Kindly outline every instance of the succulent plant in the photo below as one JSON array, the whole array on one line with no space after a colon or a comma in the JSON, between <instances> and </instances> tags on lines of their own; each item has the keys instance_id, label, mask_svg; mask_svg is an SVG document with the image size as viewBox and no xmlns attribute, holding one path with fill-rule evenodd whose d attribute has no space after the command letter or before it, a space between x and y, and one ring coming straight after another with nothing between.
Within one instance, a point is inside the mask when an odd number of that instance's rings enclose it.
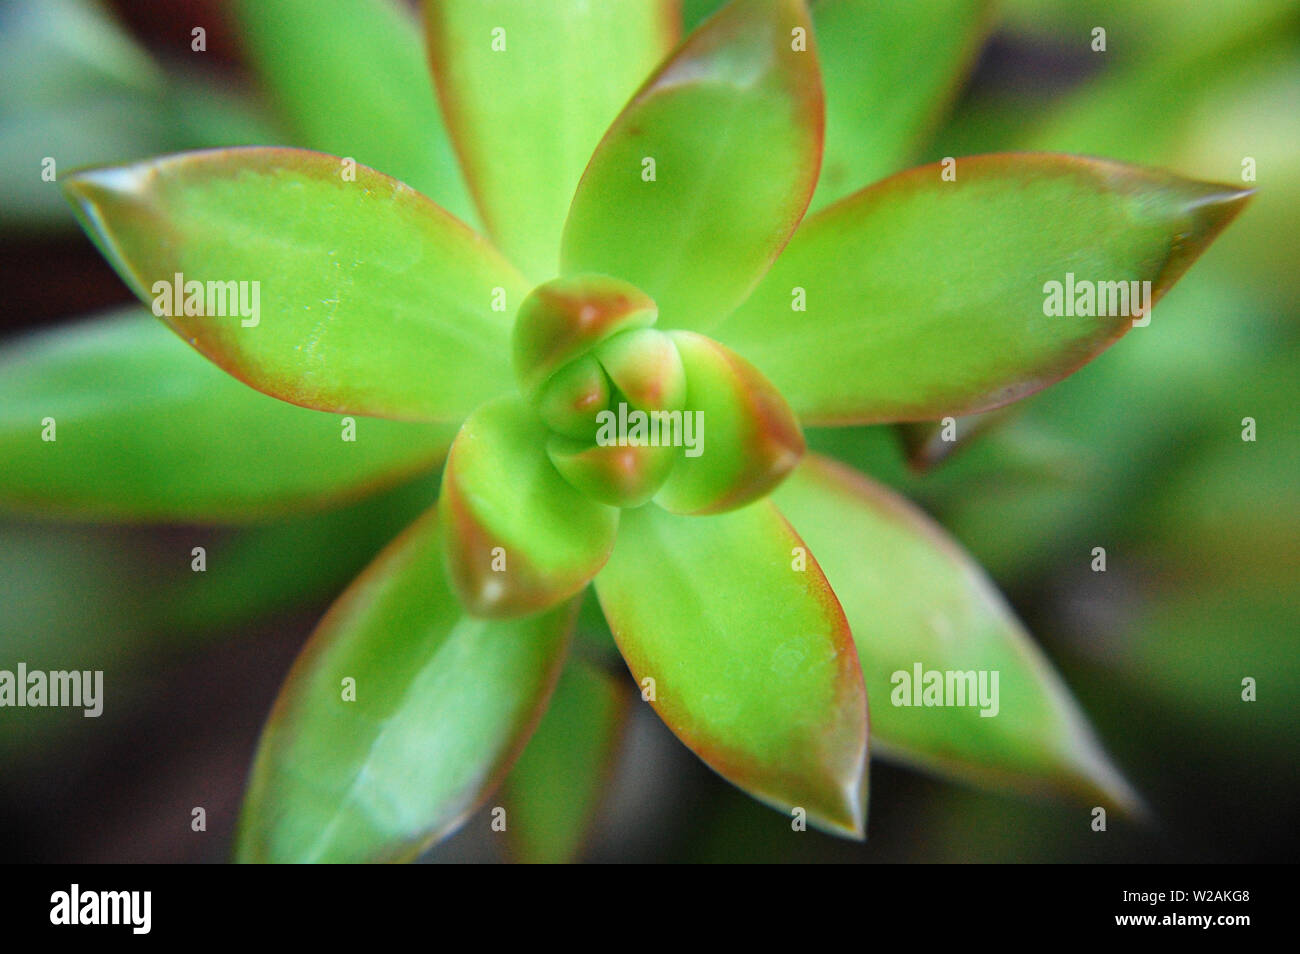
<instances>
[{"instance_id":1,"label":"succulent plant","mask_svg":"<svg viewBox=\"0 0 1300 954\"><path fill-rule=\"evenodd\" d=\"M4 499L89 512L210 519L319 503L444 465L437 505L396 539L342 595L304 648L269 719L252 771L236 853L244 860L407 860L456 827L504 781L512 824L547 858L570 854L622 709L617 684L569 650L576 614L589 583L642 698L715 771L756 798L830 833L865 836L868 752L988 785L1065 792L1130 811L1140 800L1107 757L1062 682L977 565L923 513L868 477L806 449L802 428L957 418L1009 404L1074 372L1133 327L1245 204L1248 192L1103 160L1034 152L951 158L870 182L903 151L901 135L865 95L873 17L891 16L860 0L732 0L685 34L673 0L596 4L428 0L424 15L437 104L419 102L430 128L354 137L356 155L264 146L211 150L80 172L62 179L84 227L124 280L190 346L249 387L303 409L275 411L154 343L137 317L91 333L81 352L29 355L42 374L117 353L131 370L117 411L61 414L57 454L108 454L131 442L186 441L184 420L145 423L131 411L155 389L192 389L203 414L229 415L229 447L193 446L188 469L156 477L168 492L119 484L52 486L35 449L20 450ZM319 147L339 129L386 129L385 105L422 94L404 85L415 50L395 9L349 0L322 17L357 18L356 50L388 53L354 74L356 100L318 103L309 82L279 84ZM333 49L311 33L301 2L241 4L251 47L271 75L300 49L320 59ZM1076 281L1146 290L1142 305L1051 313L1047 288ZM932 703L945 678L993 674L993 705ZM983 3L951 3L958 40L982 19ZM205 485L206 469L228 454L245 470L240 479Z\"/></svg>"}]
</instances>

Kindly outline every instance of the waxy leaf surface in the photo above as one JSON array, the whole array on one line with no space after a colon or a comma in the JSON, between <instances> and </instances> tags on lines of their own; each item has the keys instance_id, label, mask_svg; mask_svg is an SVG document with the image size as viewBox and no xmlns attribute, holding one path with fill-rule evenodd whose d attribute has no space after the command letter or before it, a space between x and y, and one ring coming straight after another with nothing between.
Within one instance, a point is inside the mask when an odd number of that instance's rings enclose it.
<instances>
[{"instance_id":1,"label":"waxy leaf surface","mask_svg":"<svg viewBox=\"0 0 1300 954\"><path fill-rule=\"evenodd\" d=\"M772 497L817 556L851 624L871 705L873 750L940 772L998 787L1028 790L1064 790L1126 809L1135 808L1137 798L1107 758L1065 686L978 566L936 525L906 501L845 466L811 454ZM987 691L980 704L920 706L914 691L918 667L923 685L926 672L974 674L976 693L982 673Z\"/></svg>"},{"instance_id":2,"label":"waxy leaf surface","mask_svg":"<svg viewBox=\"0 0 1300 954\"><path fill-rule=\"evenodd\" d=\"M807 424L871 423L968 414L1010 403L1073 372L1128 331L1140 313L1130 282L1150 282L1150 301L1157 300L1240 210L1249 192L1116 163L1048 154L1005 154L958 159L955 181L943 181L941 163L913 169L842 200L808 219L750 299L712 334L758 366ZM1073 281L1097 290L1116 282L1111 316L1048 315L1048 283ZM1129 303L1124 314L1119 282Z\"/></svg>"},{"instance_id":3,"label":"waxy leaf surface","mask_svg":"<svg viewBox=\"0 0 1300 954\"><path fill-rule=\"evenodd\" d=\"M470 611L483 616L517 616L543 610L577 593L607 561L619 522L619 510L588 498L563 479L547 455L548 434L538 417L516 398L503 398L483 406L468 419L454 440L445 468L439 506L443 519L447 566L461 600Z\"/></svg>"},{"instance_id":4,"label":"waxy leaf surface","mask_svg":"<svg viewBox=\"0 0 1300 954\"><path fill-rule=\"evenodd\" d=\"M589 829L610 771L631 699L629 685L576 660L565 668L544 718L503 784L503 801L507 808L509 837L515 859L528 863L563 863L575 860Z\"/></svg>"},{"instance_id":5,"label":"waxy leaf surface","mask_svg":"<svg viewBox=\"0 0 1300 954\"><path fill-rule=\"evenodd\" d=\"M284 400L317 409L405 419L459 421L480 403L511 388L508 354L509 308L517 307L523 293L522 278L486 242L427 199L396 180L359 165L351 182L340 159L302 150L245 148L182 154L130 166L84 171L63 183L87 231L134 292L162 312L173 329L222 368L258 389ZM208 314L174 314L190 303L189 291L166 298L178 275L188 283L222 283L226 296L239 292L240 309L215 297L199 303Z\"/></svg>"},{"instance_id":6,"label":"waxy leaf surface","mask_svg":"<svg viewBox=\"0 0 1300 954\"><path fill-rule=\"evenodd\" d=\"M418 23L400 1L388 0L239 0L232 6L241 39L252 63L300 139L293 144L353 159L410 185L462 220L474 224L475 213L439 109Z\"/></svg>"},{"instance_id":7,"label":"waxy leaf surface","mask_svg":"<svg viewBox=\"0 0 1300 954\"><path fill-rule=\"evenodd\" d=\"M737 0L698 28L635 96L599 144L576 192L564 232L562 263L564 273L597 272L628 280L651 296L659 306L659 327L704 330L734 308L761 277L794 230L811 196L821 156L822 104L816 57L811 45L796 50L795 30L811 33L804 5L796 0Z\"/></svg>"},{"instance_id":8,"label":"waxy leaf surface","mask_svg":"<svg viewBox=\"0 0 1300 954\"><path fill-rule=\"evenodd\" d=\"M866 702L853 640L836 598L802 541L770 502L762 502L713 518L676 516L652 505L624 512L614 553L595 581L598 597L622 654L639 685L653 679L654 707L668 726L712 768L756 798L784 810L805 808L809 822L837 834L862 836L866 789Z\"/></svg>"},{"instance_id":9,"label":"waxy leaf surface","mask_svg":"<svg viewBox=\"0 0 1300 954\"><path fill-rule=\"evenodd\" d=\"M146 310L132 308L17 341L0 353L0 505L10 509L91 518L186 521L236 521L307 509L376 490L440 462L455 433L451 426L361 418L353 422L355 441L343 441L345 422L342 417L293 406L259 393L230 377L177 340ZM46 418L53 419L52 441L43 440Z\"/></svg>"},{"instance_id":10,"label":"waxy leaf surface","mask_svg":"<svg viewBox=\"0 0 1300 954\"><path fill-rule=\"evenodd\" d=\"M676 42L679 28L676 4L670 0L623 0L617 3L537 2L533 0L427 0L425 5L430 57L443 107L488 232L508 255L538 283L558 274L560 236L573 192L597 143L624 104Z\"/></svg>"},{"instance_id":11,"label":"waxy leaf surface","mask_svg":"<svg viewBox=\"0 0 1300 954\"><path fill-rule=\"evenodd\" d=\"M655 501L673 513L694 514L717 513L741 507L768 493L797 463L806 445L798 423L787 403L748 362L712 339L690 332L680 331L669 333L680 355L687 384L680 447L673 448L679 458Z\"/></svg>"},{"instance_id":12,"label":"waxy leaf surface","mask_svg":"<svg viewBox=\"0 0 1300 954\"><path fill-rule=\"evenodd\" d=\"M603 341L621 332L654 324L657 314L654 302L638 289L622 281L604 276L570 276L549 282L530 291L519 309L512 335L513 364L522 393L530 400L535 400L546 381L566 364L589 352Z\"/></svg>"},{"instance_id":13,"label":"waxy leaf surface","mask_svg":"<svg viewBox=\"0 0 1300 954\"><path fill-rule=\"evenodd\" d=\"M501 780L542 714L559 672L571 629L572 606L516 621L489 621L466 616L443 573L437 514L431 511L394 542L336 603L300 655L274 707L259 746L240 823L237 854L242 861L347 862L408 860L460 823Z\"/></svg>"}]
</instances>

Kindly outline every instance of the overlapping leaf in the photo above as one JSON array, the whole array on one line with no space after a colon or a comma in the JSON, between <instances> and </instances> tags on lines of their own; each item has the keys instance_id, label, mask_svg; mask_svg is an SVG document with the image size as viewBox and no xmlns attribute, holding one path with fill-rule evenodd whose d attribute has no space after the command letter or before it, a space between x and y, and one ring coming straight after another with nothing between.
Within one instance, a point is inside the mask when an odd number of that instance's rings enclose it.
<instances>
[{"instance_id":1,"label":"overlapping leaf","mask_svg":"<svg viewBox=\"0 0 1300 954\"><path fill-rule=\"evenodd\" d=\"M1068 790L1132 810L1138 799L1103 753L1068 691L974 562L916 509L889 491L828 458L810 455L773 497L819 558L852 627L872 708L871 740L877 751L939 771L999 786L1036 790ZM941 688L934 704L918 693L932 671L940 674ZM957 674L948 697L949 673Z\"/></svg>"},{"instance_id":2,"label":"overlapping leaf","mask_svg":"<svg viewBox=\"0 0 1300 954\"><path fill-rule=\"evenodd\" d=\"M430 58L446 116L488 231L508 255L537 282L557 275L560 234L573 192L597 142L626 101L676 41L679 25L673 0L624 0L618 3L538 3L533 0L425 0Z\"/></svg>"},{"instance_id":3,"label":"overlapping leaf","mask_svg":"<svg viewBox=\"0 0 1300 954\"><path fill-rule=\"evenodd\" d=\"M687 390L682 432L683 445L667 481L655 497L656 503L675 513L696 514L717 513L741 507L766 494L795 466L804 449L804 439L796 418L779 393L744 359L703 335L682 331L670 333L685 367Z\"/></svg>"},{"instance_id":4,"label":"overlapping leaf","mask_svg":"<svg viewBox=\"0 0 1300 954\"><path fill-rule=\"evenodd\" d=\"M542 713L559 672L572 624L572 606L509 623L466 617L443 572L437 512L430 512L393 543L340 599L312 637L287 680L261 739L241 819L237 852L240 860L290 862L407 860L462 821L505 774Z\"/></svg>"},{"instance_id":5,"label":"overlapping leaf","mask_svg":"<svg viewBox=\"0 0 1300 954\"><path fill-rule=\"evenodd\" d=\"M602 272L631 282L651 296L660 308L660 327L705 330L742 301L788 239L807 206L820 164L823 113L820 82L806 11L800 0L736 0L698 28L637 94L617 118L597 148L577 189L564 231L562 262L564 273Z\"/></svg>"},{"instance_id":6,"label":"overlapping leaf","mask_svg":"<svg viewBox=\"0 0 1300 954\"><path fill-rule=\"evenodd\" d=\"M547 433L535 415L516 398L503 398L483 406L468 419L453 443L444 473L439 508L443 518L447 566L460 600L472 611L483 616L516 616L546 609L579 592L605 562L614 543L620 511L587 498L562 478L547 455Z\"/></svg>"},{"instance_id":7,"label":"overlapping leaf","mask_svg":"<svg viewBox=\"0 0 1300 954\"><path fill-rule=\"evenodd\" d=\"M145 310L132 308L18 342L0 353L0 505L24 511L134 520L232 521L309 508L378 488L438 464L455 434L451 426L366 419L352 420L350 442L344 418L297 407L260 394L225 374L178 341Z\"/></svg>"},{"instance_id":8,"label":"overlapping leaf","mask_svg":"<svg viewBox=\"0 0 1300 954\"><path fill-rule=\"evenodd\" d=\"M477 405L511 387L507 347L510 315L523 295L522 279L487 243L427 199L392 178L323 154L289 149L244 148L183 154L130 166L81 172L63 183L85 227L126 282L182 336L221 367L260 390L296 404L327 410L418 420L460 420ZM204 295L191 306L190 283L202 283ZM167 293L181 281L183 294Z\"/></svg>"},{"instance_id":9,"label":"overlapping leaf","mask_svg":"<svg viewBox=\"0 0 1300 954\"><path fill-rule=\"evenodd\" d=\"M918 148L920 138L930 131L940 109L967 71L990 22L991 0L911 0L907 2L879 2L875 0L815 0L811 7L826 100L825 156L810 210L814 211L905 167Z\"/></svg>"},{"instance_id":10,"label":"overlapping leaf","mask_svg":"<svg viewBox=\"0 0 1300 954\"><path fill-rule=\"evenodd\" d=\"M840 201L806 221L758 290L713 334L758 366L806 423L843 424L956 416L1000 406L1040 389L1076 370L1141 320L1144 281L1154 303L1242 208L1248 192L1115 163L1046 154L1005 154L959 159L953 181L944 181L942 164L913 169ZM1069 313L1049 315L1050 282L1070 298ZM1076 305L1075 281L1093 289L1092 313Z\"/></svg>"},{"instance_id":11,"label":"overlapping leaf","mask_svg":"<svg viewBox=\"0 0 1300 954\"><path fill-rule=\"evenodd\" d=\"M752 795L783 810L805 809L808 821L835 833L862 836L865 817L866 704L856 653L842 611L815 561L804 551L802 542L769 501L715 517L678 517L651 505L624 512L614 553L594 582L601 604L627 664L667 725L711 767Z\"/></svg>"},{"instance_id":12,"label":"overlapping leaf","mask_svg":"<svg viewBox=\"0 0 1300 954\"><path fill-rule=\"evenodd\" d=\"M565 668L546 713L502 787L508 815L508 832L516 859L530 863L563 863L575 859L598 806L631 700L626 686L585 664L574 662Z\"/></svg>"},{"instance_id":13,"label":"overlapping leaf","mask_svg":"<svg viewBox=\"0 0 1300 954\"><path fill-rule=\"evenodd\" d=\"M240 36L251 61L301 140L293 144L336 155L350 157L410 185L462 220L474 223L475 213L439 110L417 22L401 4L392 0L238 0L232 5Z\"/></svg>"}]
</instances>

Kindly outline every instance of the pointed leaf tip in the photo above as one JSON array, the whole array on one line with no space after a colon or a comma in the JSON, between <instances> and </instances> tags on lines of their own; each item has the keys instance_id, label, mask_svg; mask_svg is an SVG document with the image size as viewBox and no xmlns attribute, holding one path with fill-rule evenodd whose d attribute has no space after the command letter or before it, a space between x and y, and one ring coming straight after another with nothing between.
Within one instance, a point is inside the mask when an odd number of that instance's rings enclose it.
<instances>
[{"instance_id":1,"label":"pointed leaf tip","mask_svg":"<svg viewBox=\"0 0 1300 954\"><path fill-rule=\"evenodd\" d=\"M866 795L867 710L861 670L844 613L811 554L771 502L764 501L712 518L676 516L652 505L625 512L614 553L595 581L597 595L624 658L639 685L653 687L652 705L675 734L719 774L760 800L783 811L804 808L809 822L836 835L862 837Z\"/></svg>"},{"instance_id":2,"label":"pointed leaf tip","mask_svg":"<svg viewBox=\"0 0 1300 954\"><path fill-rule=\"evenodd\" d=\"M909 502L838 462L811 454L773 497L819 559L853 629L868 694L873 701L871 735L874 751L937 772L1001 789L1064 793L1100 799L1122 811L1139 814L1141 802L1105 752L1065 684L978 566L932 521ZM955 695L934 706L919 695L934 672L943 683L958 675L984 693L976 706Z\"/></svg>"},{"instance_id":3,"label":"pointed leaf tip","mask_svg":"<svg viewBox=\"0 0 1300 954\"><path fill-rule=\"evenodd\" d=\"M810 20L802 0L734 0L698 27L666 60L619 114L593 153L574 194L562 234L562 272L601 272L633 281L657 302L664 327L705 330L742 301L789 239L806 210L820 168L823 127L822 91Z\"/></svg>"},{"instance_id":4,"label":"pointed leaf tip","mask_svg":"<svg viewBox=\"0 0 1300 954\"><path fill-rule=\"evenodd\" d=\"M521 276L484 240L424 196L390 176L325 154L286 148L240 147L178 154L129 165L76 172L62 183L82 225L127 284L168 326L222 369L266 394L318 410L402 419L460 421L476 406L511 387L507 349L510 314L497 303L516 306L526 290Z\"/></svg>"},{"instance_id":5,"label":"pointed leaf tip","mask_svg":"<svg viewBox=\"0 0 1300 954\"><path fill-rule=\"evenodd\" d=\"M1184 180L1183 184L1190 195L1181 206L1189 222L1189 228L1175 236L1168 259L1153 281L1153 299L1157 299L1173 286L1209 246L1245 208L1255 194L1255 189L1243 189L1215 184Z\"/></svg>"},{"instance_id":6,"label":"pointed leaf tip","mask_svg":"<svg viewBox=\"0 0 1300 954\"><path fill-rule=\"evenodd\" d=\"M711 333L755 364L784 395L804 424L839 425L924 420L973 414L1007 405L1072 374L1146 319L1149 310L1242 208L1250 192L1186 179L1159 170L1054 153L1010 153L966 157L907 170L850 196L807 218L752 295ZM792 309L792 290L799 290L799 309Z\"/></svg>"}]
</instances>

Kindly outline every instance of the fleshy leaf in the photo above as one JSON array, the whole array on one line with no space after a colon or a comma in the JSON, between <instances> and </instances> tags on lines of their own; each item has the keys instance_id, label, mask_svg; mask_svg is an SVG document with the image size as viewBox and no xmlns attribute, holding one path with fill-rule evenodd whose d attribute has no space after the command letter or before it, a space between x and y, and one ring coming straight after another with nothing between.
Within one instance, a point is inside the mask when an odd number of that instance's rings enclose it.
<instances>
[{"instance_id":1,"label":"fleshy leaf","mask_svg":"<svg viewBox=\"0 0 1300 954\"><path fill-rule=\"evenodd\" d=\"M132 308L14 342L0 356L0 506L21 511L74 515L80 518L228 522L308 509L382 488L418 471L438 466L454 434L452 426L366 419L352 421L353 442L344 440L348 422L340 417L289 405L247 388L178 341L145 310Z\"/></svg>"},{"instance_id":2,"label":"fleshy leaf","mask_svg":"<svg viewBox=\"0 0 1300 954\"><path fill-rule=\"evenodd\" d=\"M1134 810L1139 800L1103 752L1068 690L976 564L937 526L904 499L831 459L811 454L772 498L819 558L851 625L872 707L872 750L942 773L990 785L1025 790L1068 790L1085 797L1103 797L1121 809ZM921 706L912 691L920 673L969 673L988 690L978 705Z\"/></svg>"},{"instance_id":3,"label":"fleshy leaf","mask_svg":"<svg viewBox=\"0 0 1300 954\"><path fill-rule=\"evenodd\" d=\"M610 382L599 362L592 356L586 355L568 364L550 377L536 402L536 408L543 421L553 430L579 440L588 440L596 431L598 414L607 407L610 397Z\"/></svg>"},{"instance_id":4,"label":"fleshy leaf","mask_svg":"<svg viewBox=\"0 0 1300 954\"><path fill-rule=\"evenodd\" d=\"M800 0L736 0L696 30L625 108L597 148L577 190L564 231L562 271L606 273L630 281L657 301L661 327L704 330L738 305L770 265L802 217L816 180L821 151L822 117L821 89L806 11Z\"/></svg>"},{"instance_id":5,"label":"fleshy leaf","mask_svg":"<svg viewBox=\"0 0 1300 954\"><path fill-rule=\"evenodd\" d=\"M437 513L431 511L386 549L330 610L297 660L268 720L252 770L237 842L238 860L266 862L349 862L408 860L459 824L502 779L543 712L560 669L572 626L573 606L517 621L488 621L465 616L443 572Z\"/></svg>"},{"instance_id":6,"label":"fleshy leaf","mask_svg":"<svg viewBox=\"0 0 1300 954\"><path fill-rule=\"evenodd\" d=\"M567 363L591 351L595 346L622 331L647 327L656 321L657 310L654 302L637 288L620 280L598 275L568 276L548 282L530 291L519 309L511 340L513 365L521 391L531 401L537 399L544 383Z\"/></svg>"},{"instance_id":7,"label":"fleshy leaf","mask_svg":"<svg viewBox=\"0 0 1300 954\"><path fill-rule=\"evenodd\" d=\"M674 516L653 505L625 511L613 555L595 581L597 594L623 656L639 685L653 685L653 705L672 731L716 771L758 799L782 809L804 808L809 821L833 833L861 837L864 829L867 714L859 664L845 618L823 574L799 538L771 503L765 501L718 517Z\"/></svg>"},{"instance_id":8,"label":"fleshy leaf","mask_svg":"<svg viewBox=\"0 0 1300 954\"><path fill-rule=\"evenodd\" d=\"M876 0L816 0L811 7L826 102L825 155L811 207L812 212L907 166L925 135L930 132L938 111L968 69L990 22L991 0L921 0L917 2L880 2Z\"/></svg>"},{"instance_id":9,"label":"fleshy leaf","mask_svg":"<svg viewBox=\"0 0 1300 954\"><path fill-rule=\"evenodd\" d=\"M560 235L572 196L594 147L632 93L677 41L679 23L674 0L624 0L618 3L539 3L534 0L426 0L429 52L441 102L472 189L490 234L523 270L539 282L557 275Z\"/></svg>"},{"instance_id":10,"label":"fleshy leaf","mask_svg":"<svg viewBox=\"0 0 1300 954\"><path fill-rule=\"evenodd\" d=\"M239 0L232 7L250 60L301 138L296 144L330 154L352 158L410 185L462 220L473 224L476 217L442 118L426 63L419 25L401 3L383 0Z\"/></svg>"},{"instance_id":11,"label":"fleshy leaf","mask_svg":"<svg viewBox=\"0 0 1300 954\"><path fill-rule=\"evenodd\" d=\"M435 204L392 178L323 154L289 149L241 148L181 154L135 165L78 172L63 182L85 228L127 284L184 338L226 371L274 397L316 409L415 420L462 420L477 404L511 388L507 352L511 312L523 296L522 278L489 245ZM172 293L177 277L223 292L200 301ZM192 304L215 315L178 314Z\"/></svg>"},{"instance_id":12,"label":"fleshy leaf","mask_svg":"<svg viewBox=\"0 0 1300 954\"><path fill-rule=\"evenodd\" d=\"M686 383L684 366L672 338L657 329L647 328L621 334L602 344L595 352L610 380L631 406L643 410L680 409L685 399Z\"/></svg>"},{"instance_id":13,"label":"fleshy leaf","mask_svg":"<svg viewBox=\"0 0 1300 954\"><path fill-rule=\"evenodd\" d=\"M501 788L509 819L508 830L513 856L525 863L567 863L577 857L601 797L628 711L630 699L628 691L611 677L575 660L565 668L543 719Z\"/></svg>"},{"instance_id":14,"label":"fleshy leaf","mask_svg":"<svg viewBox=\"0 0 1300 954\"><path fill-rule=\"evenodd\" d=\"M943 180L943 164L919 167L855 194L809 218L751 298L713 334L753 362L785 396L805 424L871 423L969 414L1010 403L1072 373L1124 334L1140 316L1141 285L1125 311L1117 294L1109 317L1049 316L1049 282L1059 282L1062 296L1075 278L1094 289L1121 282L1127 299L1131 282L1150 282L1150 303L1157 301L1240 210L1250 192L1131 166L1052 154L1004 154L957 159L954 182Z\"/></svg>"},{"instance_id":15,"label":"fleshy leaf","mask_svg":"<svg viewBox=\"0 0 1300 954\"><path fill-rule=\"evenodd\" d=\"M588 441L576 441L560 435L552 435L547 444L548 455L558 471L571 485L592 499L617 507L637 507L649 501L661 488L680 458L681 450L673 446L644 444L592 444Z\"/></svg>"},{"instance_id":16,"label":"fleshy leaf","mask_svg":"<svg viewBox=\"0 0 1300 954\"><path fill-rule=\"evenodd\" d=\"M478 616L517 616L546 609L577 593L604 564L613 546L620 511L586 498L561 477L546 454L547 433L541 422L517 398L503 398L480 407L463 425L451 448L444 473L439 509L443 516L446 557L451 578L463 604Z\"/></svg>"},{"instance_id":17,"label":"fleshy leaf","mask_svg":"<svg viewBox=\"0 0 1300 954\"><path fill-rule=\"evenodd\" d=\"M738 508L770 492L797 463L806 446L798 423L784 399L751 364L713 340L691 332L670 332L683 363L688 386L683 419L683 440L691 432L695 447L686 446L655 501L673 513L708 514Z\"/></svg>"}]
</instances>

